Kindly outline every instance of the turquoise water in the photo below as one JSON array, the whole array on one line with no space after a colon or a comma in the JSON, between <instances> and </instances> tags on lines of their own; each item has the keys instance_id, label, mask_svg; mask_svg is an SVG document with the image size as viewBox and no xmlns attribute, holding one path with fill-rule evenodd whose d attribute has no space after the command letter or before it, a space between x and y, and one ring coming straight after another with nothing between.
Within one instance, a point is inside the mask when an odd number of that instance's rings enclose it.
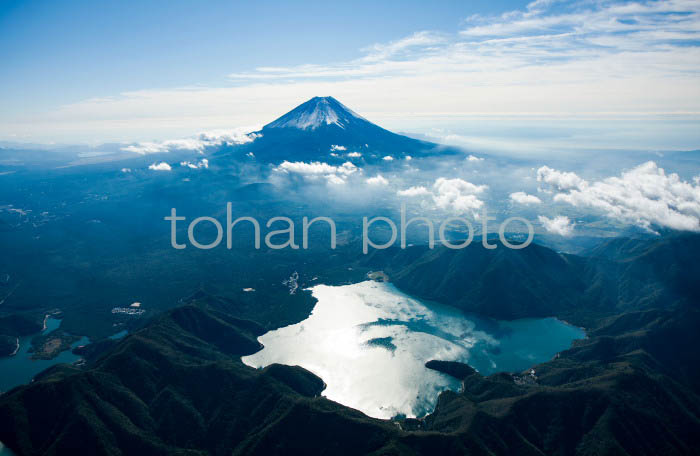
<instances>
[{"instance_id":1,"label":"turquoise water","mask_svg":"<svg viewBox=\"0 0 700 456\"><path fill-rule=\"evenodd\" d=\"M0 442L0 456L15 456L15 455L10 449L6 447Z\"/></svg>"},{"instance_id":2,"label":"turquoise water","mask_svg":"<svg viewBox=\"0 0 700 456\"><path fill-rule=\"evenodd\" d=\"M261 351L243 358L243 362L254 367L263 367L273 363L302 366L322 378L327 385L323 395L335 401L359 410L370 416L387 419L400 415L419 417L433 411L440 392L449 389L458 390L461 384L458 380L425 367L426 362L433 359L465 362L486 376L496 372L521 372L538 363L550 360L557 353L571 346L573 340L585 337L584 331L553 318L498 321L465 314L453 308L420 301L401 292L389 283L367 281L351 285L335 286L318 285L310 289L318 301L310 316L300 323L268 332L258 339L265 346Z\"/></svg>"},{"instance_id":3,"label":"turquoise water","mask_svg":"<svg viewBox=\"0 0 700 456\"><path fill-rule=\"evenodd\" d=\"M29 351L31 341L37 334L19 338L20 347L18 352L14 356L8 357L0 357L0 391L7 391L14 387L31 382L34 376L51 366L60 363L71 363L80 359L80 356L72 354L70 350L61 352L57 357L51 360L32 360ZM46 327L41 334L47 334L60 326L60 320L51 318L47 318L46 323ZM89 343L89 339L84 337L73 345L72 348Z\"/></svg>"},{"instance_id":4,"label":"turquoise water","mask_svg":"<svg viewBox=\"0 0 700 456\"><path fill-rule=\"evenodd\" d=\"M0 391L7 391L16 386L29 383L37 374L53 365L61 363L71 363L80 359L80 356L72 354L70 350L61 352L57 357L51 360L32 360L29 351L31 344L31 340L38 335L34 334L19 339L20 346L19 350L14 356L8 357L0 357ZM46 318L46 327L40 334L47 334L60 326L60 320L52 318ZM14 453L0 442L0 456L15 456ZM84 337L72 345L72 348L89 343L89 339Z\"/></svg>"},{"instance_id":5,"label":"turquoise water","mask_svg":"<svg viewBox=\"0 0 700 456\"><path fill-rule=\"evenodd\" d=\"M112 340L119 340L123 338L127 335L128 335L128 330L123 330L110 336L108 338Z\"/></svg>"}]
</instances>

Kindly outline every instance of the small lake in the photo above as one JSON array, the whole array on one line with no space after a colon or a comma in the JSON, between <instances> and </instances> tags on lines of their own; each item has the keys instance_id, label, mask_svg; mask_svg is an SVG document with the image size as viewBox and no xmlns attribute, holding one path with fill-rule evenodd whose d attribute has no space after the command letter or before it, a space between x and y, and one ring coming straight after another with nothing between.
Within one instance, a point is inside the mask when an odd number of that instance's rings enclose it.
<instances>
[{"instance_id":1,"label":"small lake","mask_svg":"<svg viewBox=\"0 0 700 456\"><path fill-rule=\"evenodd\" d=\"M3 445L1 441L0 444L0 456L15 456L15 454L8 448Z\"/></svg>"},{"instance_id":2,"label":"small lake","mask_svg":"<svg viewBox=\"0 0 700 456\"><path fill-rule=\"evenodd\" d=\"M0 391L7 391L16 386L29 383L33 378L37 374L51 366L60 363L71 363L80 359L80 356L72 354L70 350L61 352L57 357L51 360L32 360L29 351L31 344L31 340L39 334L34 334L29 336L21 337L19 341L20 346L18 351L14 356L6 357L0 357ZM46 327L40 334L47 334L60 326L60 320L52 318L46 318ZM89 343L89 339L84 337L73 345L72 348Z\"/></svg>"},{"instance_id":3,"label":"small lake","mask_svg":"<svg viewBox=\"0 0 700 456\"><path fill-rule=\"evenodd\" d=\"M433 359L465 362L486 376L496 372L521 372L538 363L550 360L555 354L570 347L573 340L585 337L584 331L553 318L498 321L462 313L451 307L421 301L402 293L391 284L371 281L339 286L318 285L310 289L318 301L310 316L302 322L266 333L257 339L265 346L260 352L241 358L246 365L259 368L275 363L301 366L321 377L328 386L322 394L332 400L359 410L372 417L388 419L396 416L421 417L433 411L440 392L448 389L459 390L461 381L424 367L426 362Z\"/></svg>"}]
</instances>

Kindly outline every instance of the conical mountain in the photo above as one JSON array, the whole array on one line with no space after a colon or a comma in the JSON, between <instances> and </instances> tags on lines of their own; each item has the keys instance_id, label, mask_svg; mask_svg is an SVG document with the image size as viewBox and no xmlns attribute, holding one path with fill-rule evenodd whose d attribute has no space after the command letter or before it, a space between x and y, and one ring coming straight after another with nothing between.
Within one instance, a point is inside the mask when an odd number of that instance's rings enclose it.
<instances>
[{"instance_id":1,"label":"conical mountain","mask_svg":"<svg viewBox=\"0 0 700 456\"><path fill-rule=\"evenodd\" d=\"M415 157L456 152L451 148L445 148L436 144L411 138L391 132L369 121L350 109L334 98L330 97L314 97L266 125L257 134L259 138L235 152L236 155L252 153L259 161L277 163L284 160L293 161L319 161L328 162L351 159L355 162L377 162L389 156L396 160L404 159L408 156Z\"/></svg>"},{"instance_id":2,"label":"conical mountain","mask_svg":"<svg viewBox=\"0 0 700 456\"><path fill-rule=\"evenodd\" d=\"M367 128L368 126L377 127L376 126L351 110L341 103L332 97L315 97L302 104L270 123L264 126L263 130L282 128L294 128L302 130L315 130L320 127L328 126L332 128L337 127L343 129Z\"/></svg>"}]
</instances>

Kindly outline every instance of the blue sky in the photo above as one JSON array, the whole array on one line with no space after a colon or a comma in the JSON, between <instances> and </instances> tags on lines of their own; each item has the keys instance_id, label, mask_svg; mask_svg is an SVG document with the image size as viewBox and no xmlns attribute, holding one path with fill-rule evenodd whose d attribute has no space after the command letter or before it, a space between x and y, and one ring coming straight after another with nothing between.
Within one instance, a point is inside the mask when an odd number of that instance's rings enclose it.
<instances>
[{"instance_id":1,"label":"blue sky","mask_svg":"<svg viewBox=\"0 0 700 456\"><path fill-rule=\"evenodd\" d=\"M88 142L163 139L204 131L260 125L313 95L332 95L373 120L398 130L413 130L477 119L511 118L602 119L658 118L691 121L700 113L700 0L672 0L664 2L564 2L540 0L534 2L462 1L428 2L404 1L379 2L206 2L0 2L0 100L0 140L50 142Z\"/></svg>"},{"instance_id":2,"label":"blue sky","mask_svg":"<svg viewBox=\"0 0 700 456\"><path fill-rule=\"evenodd\" d=\"M425 29L457 31L461 19L478 12L499 12L508 10L513 2L463 1L438 2L428 8L424 1L288 2L281 1L251 2L215 1L206 3L191 1L127 1L116 2L74 1L2 2L0 9L0 57L4 63L0 78L3 101L40 107L53 103L66 103L85 98L109 96L122 91L199 84L221 84L231 72L246 71L259 66L285 66L308 62L347 60L359 57L361 48L377 42L385 42Z\"/></svg>"}]
</instances>

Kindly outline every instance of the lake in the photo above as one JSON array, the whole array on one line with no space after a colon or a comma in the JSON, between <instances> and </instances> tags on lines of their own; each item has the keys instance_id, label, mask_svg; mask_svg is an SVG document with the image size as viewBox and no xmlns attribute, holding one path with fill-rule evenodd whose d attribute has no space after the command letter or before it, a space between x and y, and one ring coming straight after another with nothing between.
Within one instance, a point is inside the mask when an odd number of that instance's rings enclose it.
<instances>
[{"instance_id":1,"label":"lake","mask_svg":"<svg viewBox=\"0 0 700 456\"><path fill-rule=\"evenodd\" d=\"M31 340L39 334L32 335L19 338L20 345L19 350L14 356L8 357L0 357L0 391L7 391L16 386L22 385L30 382L34 376L51 366L60 363L71 363L81 358L73 353L69 350L61 352L56 358L49 360L32 360L29 351L31 344ZM60 320L52 318L46 318L46 328L40 333L47 334L60 326ZM73 344L73 347L89 343L89 339L85 337Z\"/></svg>"},{"instance_id":2,"label":"lake","mask_svg":"<svg viewBox=\"0 0 700 456\"><path fill-rule=\"evenodd\" d=\"M571 346L573 340L585 337L584 331L554 318L526 319L511 321L498 321L463 313L451 307L425 302L407 295L388 283L367 281L356 284L339 286L318 285L310 289L318 301L309 317L302 322L268 332L258 339L265 346L260 352L241 358L246 365L259 368L275 363L301 366L321 377L327 385L323 395L332 400L359 410L370 416L387 419L398 416L421 417L433 411L440 391L460 389L461 381L426 368L425 363L432 359L465 362L486 376L498 372L521 372L536 364L549 360L557 353Z\"/></svg>"},{"instance_id":3,"label":"lake","mask_svg":"<svg viewBox=\"0 0 700 456\"><path fill-rule=\"evenodd\" d=\"M80 359L80 356L72 354L70 350L61 352L56 358L49 360L32 360L29 351L31 344L31 340L39 334L34 334L29 336L19 338L20 347L17 353L10 357L0 357L0 392L4 392L9 390L14 387L31 382L34 376L51 366L60 363L71 363ZM47 318L45 324L45 328L40 334L47 334L59 327L61 320L53 318ZM0 456L14 456L14 453L0 442ZM89 343L89 339L84 337L72 345L73 348Z\"/></svg>"},{"instance_id":4,"label":"lake","mask_svg":"<svg viewBox=\"0 0 700 456\"><path fill-rule=\"evenodd\" d=\"M0 443L0 456L15 456L15 453L14 453L8 448L3 445L1 441Z\"/></svg>"},{"instance_id":5,"label":"lake","mask_svg":"<svg viewBox=\"0 0 700 456\"><path fill-rule=\"evenodd\" d=\"M3 445L1 441L0 444L0 456L15 456L15 454L8 448Z\"/></svg>"}]
</instances>

